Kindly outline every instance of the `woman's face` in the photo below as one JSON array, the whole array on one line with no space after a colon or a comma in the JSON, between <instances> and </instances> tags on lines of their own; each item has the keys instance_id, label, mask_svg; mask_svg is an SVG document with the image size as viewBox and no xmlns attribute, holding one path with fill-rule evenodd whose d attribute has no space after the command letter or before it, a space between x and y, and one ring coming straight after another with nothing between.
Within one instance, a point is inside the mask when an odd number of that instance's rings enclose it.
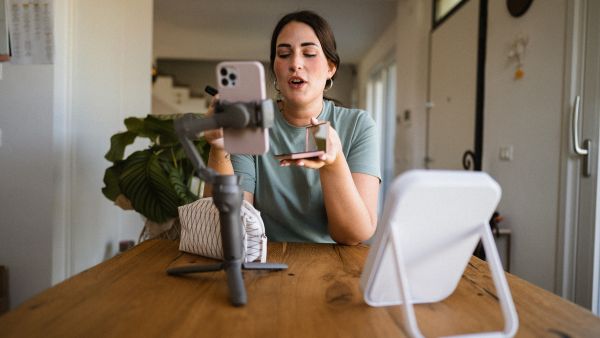
<instances>
[{"instance_id":1,"label":"woman's face","mask_svg":"<svg viewBox=\"0 0 600 338\"><path fill-rule=\"evenodd\" d=\"M274 69L278 87L286 103L301 107L309 105L317 100L322 100L326 80L332 77L336 70L335 66L329 64L318 39L312 28L306 24L298 22L290 22L281 30L276 42L276 54L274 64Z\"/></svg>"}]
</instances>

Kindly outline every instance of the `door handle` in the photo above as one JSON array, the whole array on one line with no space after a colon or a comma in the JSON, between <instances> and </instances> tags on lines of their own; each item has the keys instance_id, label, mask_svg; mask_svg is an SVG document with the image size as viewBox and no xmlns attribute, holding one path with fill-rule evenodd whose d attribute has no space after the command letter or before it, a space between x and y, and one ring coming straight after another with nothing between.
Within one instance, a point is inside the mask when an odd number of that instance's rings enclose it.
<instances>
[{"instance_id":1,"label":"door handle","mask_svg":"<svg viewBox=\"0 0 600 338\"><path fill-rule=\"evenodd\" d=\"M590 158L592 143L590 139L585 139L583 142L583 146L580 146L579 141L579 124L580 104L581 98L578 94L575 99L574 105L572 111L572 121L571 125L572 129L572 142L575 154L583 157L584 164L583 169L583 175L587 177L591 176L592 171Z\"/></svg>"}]
</instances>

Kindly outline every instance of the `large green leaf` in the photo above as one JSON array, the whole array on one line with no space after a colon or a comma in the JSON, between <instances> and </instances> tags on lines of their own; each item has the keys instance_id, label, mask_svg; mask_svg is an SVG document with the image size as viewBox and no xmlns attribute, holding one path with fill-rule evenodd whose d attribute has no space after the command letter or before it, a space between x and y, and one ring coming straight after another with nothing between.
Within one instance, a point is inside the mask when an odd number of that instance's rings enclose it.
<instances>
[{"instance_id":1,"label":"large green leaf","mask_svg":"<svg viewBox=\"0 0 600 338\"><path fill-rule=\"evenodd\" d=\"M203 160L205 164L207 163L210 146L204 138L193 141L196 149ZM177 161L183 160L187 159L187 155L184 150L182 146L180 146L172 149L174 149L174 156Z\"/></svg>"},{"instance_id":2,"label":"large green leaf","mask_svg":"<svg viewBox=\"0 0 600 338\"><path fill-rule=\"evenodd\" d=\"M129 117L124 120L124 123L128 131L138 134L139 136L144 137L152 138L153 135L150 135L145 132L144 123L145 118L133 117Z\"/></svg>"},{"instance_id":3,"label":"large green leaf","mask_svg":"<svg viewBox=\"0 0 600 338\"><path fill-rule=\"evenodd\" d=\"M165 119L149 115L144 119L143 131L154 137L153 141L163 146L171 145L180 143L174 129L174 123L172 119Z\"/></svg>"},{"instance_id":4,"label":"large green leaf","mask_svg":"<svg viewBox=\"0 0 600 338\"><path fill-rule=\"evenodd\" d=\"M115 201L117 197L121 192L119 185L119 177L121 173L122 169L122 164L118 162L114 165L106 169L103 181L105 185L102 189L102 194L110 200Z\"/></svg>"},{"instance_id":5,"label":"large green leaf","mask_svg":"<svg viewBox=\"0 0 600 338\"><path fill-rule=\"evenodd\" d=\"M111 146L109 150L105 155L105 157L108 161L115 162L123 159L125 148L129 145L133 143L137 135L137 134L129 131L125 131L127 132L118 133L112 136L110 140Z\"/></svg>"},{"instance_id":6,"label":"large green leaf","mask_svg":"<svg viewBox=\"0 0 600 338\"><path fill-rule=\"evenodd\" d=\"M134 209L149 219L159 223L165 222L169 219L177 216L177 208L180 203L179 197L172 185L169 179L169 175L163 168L157 155L148 150L135 152L128 157L126 165L119 178L121 191L131 202Z\"/></svg>"},{"instance_id":7,"label":"large green leaf","mask_svg":"<svg viewBox=\"0 0 600 338\"><path fill-rule=\"evenodd\" d=\"M174 130L173 120L178 116L149 116L142 118L132 117L125 120L127 131L116 134L111 137L111 147L105 156L107 160L115 163L105 171L103 193L108 199L115 201L120 194L124 195L131 203L135 210L149 219L156 222L163 222L177 215L177 206L194 201L198 197L189 191L189 182L194 172L194 168L184 152ZM150 147L142 151L135 152L123 160L124 153L127 146L133 143L136 137L144 137L150 139L151 143ZM195 147L206 163L208 155L209 145L204 139L194 140Z\"/></svg>"},{"instance_id":8,"label":"large green leaf","mask_svg":"<svg viewBox=\"0 0 600 338\"><path fill-rule=\"evenodd\" d=\"M169 175L169 179L173 187L183 204L187 204L195 201L198 197L192 193L188 188L188 185L183 172L183 170L180 166L179 168L171 168Z\"/></svg>"}]
</instances>

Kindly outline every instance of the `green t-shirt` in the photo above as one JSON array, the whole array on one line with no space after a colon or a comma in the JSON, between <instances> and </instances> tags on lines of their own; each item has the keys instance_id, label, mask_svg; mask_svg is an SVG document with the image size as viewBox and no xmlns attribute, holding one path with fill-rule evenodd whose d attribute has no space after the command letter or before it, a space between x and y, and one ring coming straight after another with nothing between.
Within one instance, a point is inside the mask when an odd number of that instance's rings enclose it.
<instances>
[{"instance_id":1,"label":"green t-shirt","mask_svg":"<svg viewBox=\"0 0 600 338\"><path fill-rule=\"evenodd\" d=\"M305 128L291 125L283 118L281 113L276 110L273 128L269 129L270 137L270 149L268 153L259 156L245 155L232 155L232 161L235 173L242 177L242 189L254 194L254 205L261 213L269 240L276 241L330 243L334 242L327 231L327 218L318 170L293 166L280 168L279 161L272 155L277 154L304 151ZM375 123L366 111L336 107L331 101L325 100L322 111L317 119L329 121L338 134L342 144L343 152L351 172L368 174L380 178L379 153Z\"/></svg>"}]
</instances>

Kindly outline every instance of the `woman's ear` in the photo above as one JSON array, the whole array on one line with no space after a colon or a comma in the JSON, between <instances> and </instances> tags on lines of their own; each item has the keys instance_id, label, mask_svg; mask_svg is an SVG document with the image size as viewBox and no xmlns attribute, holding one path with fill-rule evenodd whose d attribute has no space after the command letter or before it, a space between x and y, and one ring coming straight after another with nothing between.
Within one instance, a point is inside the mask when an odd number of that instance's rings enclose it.
<instances>
[{"instance_id":1,"label":"woman's ear","mask_svg":"<svg viewBox=\"0 0 600 338\"><path fill-rule=\"evenodd\" d=\"M332 78L335 74L337 70L337 68L334 63L328 62L329 67L328 74L328 78Z\"/></svg>"}]
</instances>

